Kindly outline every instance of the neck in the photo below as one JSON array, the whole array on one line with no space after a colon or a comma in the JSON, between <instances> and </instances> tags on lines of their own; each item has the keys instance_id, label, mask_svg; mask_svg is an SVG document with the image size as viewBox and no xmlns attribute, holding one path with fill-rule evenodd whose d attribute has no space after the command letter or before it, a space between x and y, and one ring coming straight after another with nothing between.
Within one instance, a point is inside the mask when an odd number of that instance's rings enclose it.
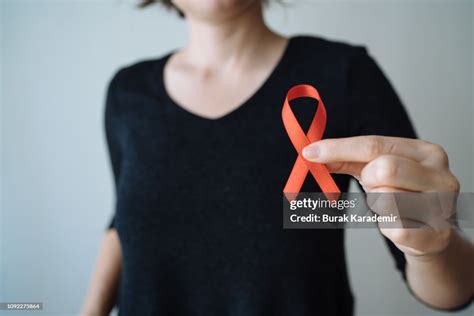
<instances>
[{"instance_id":1,"label":"neck","mask_svg":"<svg viewBox=\"0 0 474 316\"><path fill-rule=\"evenodd\" d=\"M205 21L189 17L187 20L190 35L187 46L182 51L188 60L192 60L195 65L206 68L221 68L227 65L234 65L240 63L253 55L257 54L272 40L279 37L267 27L264 22L260 1L255 1L254 3L234 16L223 21Z\"/></svg>"}]
</instances>

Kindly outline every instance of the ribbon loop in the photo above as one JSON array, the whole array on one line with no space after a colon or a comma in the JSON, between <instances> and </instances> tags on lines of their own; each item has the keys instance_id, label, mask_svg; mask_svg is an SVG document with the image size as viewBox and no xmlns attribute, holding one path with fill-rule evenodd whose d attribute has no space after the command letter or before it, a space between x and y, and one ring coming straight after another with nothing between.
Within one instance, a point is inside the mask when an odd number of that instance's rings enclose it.
<instances>
[{"instance_id":1,"label":"ribbon loop","mask_svg":"<svg viewBox=\"0 0 474 316\"><path fill-rule=\"evenodd\" d=\"M289 90L285 99L282 111L283 124L292 143L298 153L298 156L283 191L288 200L294 200L300 191L308 172L310 172L327 198L333 200L338 198L340 191L330 174L326 166L322 164L310 162L303 158L302 153L303 148L314 142L321 140L326 127L327 115L324 104L317 89L310 85L302 84L293 87ZM318 101L318 106L307 133L304 132L291 109L289 102L300 97L308 97Z\"/></svg>"}]
</instances>

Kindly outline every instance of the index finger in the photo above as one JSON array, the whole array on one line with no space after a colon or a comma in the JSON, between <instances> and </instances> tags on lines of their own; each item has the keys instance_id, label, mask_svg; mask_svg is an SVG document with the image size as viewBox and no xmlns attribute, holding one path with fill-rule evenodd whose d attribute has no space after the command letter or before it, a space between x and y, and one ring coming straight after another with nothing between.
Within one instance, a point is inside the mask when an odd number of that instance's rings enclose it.
<instances>
[{"instance_id":1,"label":"index finger","mask_svg":"<svg viewBox=\"0 0 474 316\"><path fill-rule=\"evenodd\" d=\"M355 137L332 139L325 139L314 143L306 147L303 151L303 156L309 161L321 163L346 162L368 162L376 158L381 155L397 155L420 162L426 158L426 153L421 148L419 140L395 137L377 136L357 136Z\"/></svg>"}]
</instances>

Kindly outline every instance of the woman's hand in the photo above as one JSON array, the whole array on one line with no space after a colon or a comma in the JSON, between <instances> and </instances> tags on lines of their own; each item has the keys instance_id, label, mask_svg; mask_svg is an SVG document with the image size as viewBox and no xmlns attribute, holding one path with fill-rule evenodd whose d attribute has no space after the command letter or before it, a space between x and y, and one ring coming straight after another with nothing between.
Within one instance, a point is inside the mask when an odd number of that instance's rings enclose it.
<instances>
[{"instance_id":1,"label":"woman's hand","mask_svg":"<svg viewBox=\"0 0 474 316\"><path fill-rule=\"evenodd\" d=\"M442 147L422 140L377 136L361 136L348 138L321 140L306 147L303 152L303 156L309 161L326 164L330 172L349 174L357 178L366 192L449 192L458 193L460 187L459 182L449 169L447 154ZM402 228L402 223L396 228L381 228L381 232L408 256L427 259L444 251L448 245L452 236L452 229L442 229L439 220L434 224L429 222L436 218L430 214L428 209L417 209L410 212L420 214L417 219L424 218L426 225L418 229L410 229ZM402 217L403 227L408 219ZM450 198L454 198L455 194L451 194Z\"/></svg>"},{"instance_id":2,"label":"woman's hand","mask_svg":"<svg viewBox=\"0 0 474 316\"><path fill-rule=\"evenodd\" d=\"M425 220L421 228L411 229L400 223L396 228L380 228L381 232L395 244L405 255L407 263L405 270L408 284L414 294L430 306L443 309L452 309L462 306L474 298L474 245L454 230L444 220L454 212L454 201L460 188L459 182L449 169L447 153L440 146L420 140L375 136L363 136L350 138L321 140L306 147L302 156L311 161L326 164L330 172L350 174L357 178L366 192L431 192L437 194L437 200L441 201L441 212L423 204L419 207L412 207L421 203L409 204L411 209L405 217L399 213L403 224L406 219L410 220L414 217L417 222ZM383 203L381 208L373 210L382 214L385 207L389 205L389 212L397 211L396 207L390 209L390 203ZM392 194L374 194L380 196L384 199ZM448 200L444 201L438 197L447 195ZM422 200L416 195L415 202ZM449 206L446 213L445 206Z\"/></svg>"}]
</instances>

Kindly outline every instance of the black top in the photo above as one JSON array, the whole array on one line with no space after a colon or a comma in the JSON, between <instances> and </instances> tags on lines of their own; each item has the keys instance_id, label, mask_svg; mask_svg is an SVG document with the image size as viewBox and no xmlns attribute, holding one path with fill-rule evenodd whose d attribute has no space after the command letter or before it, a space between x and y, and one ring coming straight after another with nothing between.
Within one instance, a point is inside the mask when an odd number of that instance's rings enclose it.
<instances>
[{"instance_id":1,"label":"black top","mask_svg":"<svg viewBox=\"0 0 474 316\"><path fill-rule=\"evenodd\" d=\"M116 184L116 213L112 225L117 229L122 249L123 263L119 301L120 315L201 315L205 316L244 315L352 315L353 301L346 270L343 229L282 230L282 191L297 155L284 129L281 118L281 109L286 92L294 85L304 83L317 87L327 107L328 121L324 138L333 138L369 134L414 137L415 133L400 100L379 68L363 48L312 37L296 37L291 39L280 61L264 84L238 109L219 119L206 119L190 113L174 103L165 90L163 82L163 68L170 55L156 60L143 61L120 70L110 83L105 111L105 128ZM316 106L296 106L292 107L300 120L309 123ZM387 239L395 264L403 274L405 263L404 255ZM312 176L307 178L302 190L307 192L319 190ZM347 191L349 176L334 176L341 191Z\"/></svg>"}]
</instances>

